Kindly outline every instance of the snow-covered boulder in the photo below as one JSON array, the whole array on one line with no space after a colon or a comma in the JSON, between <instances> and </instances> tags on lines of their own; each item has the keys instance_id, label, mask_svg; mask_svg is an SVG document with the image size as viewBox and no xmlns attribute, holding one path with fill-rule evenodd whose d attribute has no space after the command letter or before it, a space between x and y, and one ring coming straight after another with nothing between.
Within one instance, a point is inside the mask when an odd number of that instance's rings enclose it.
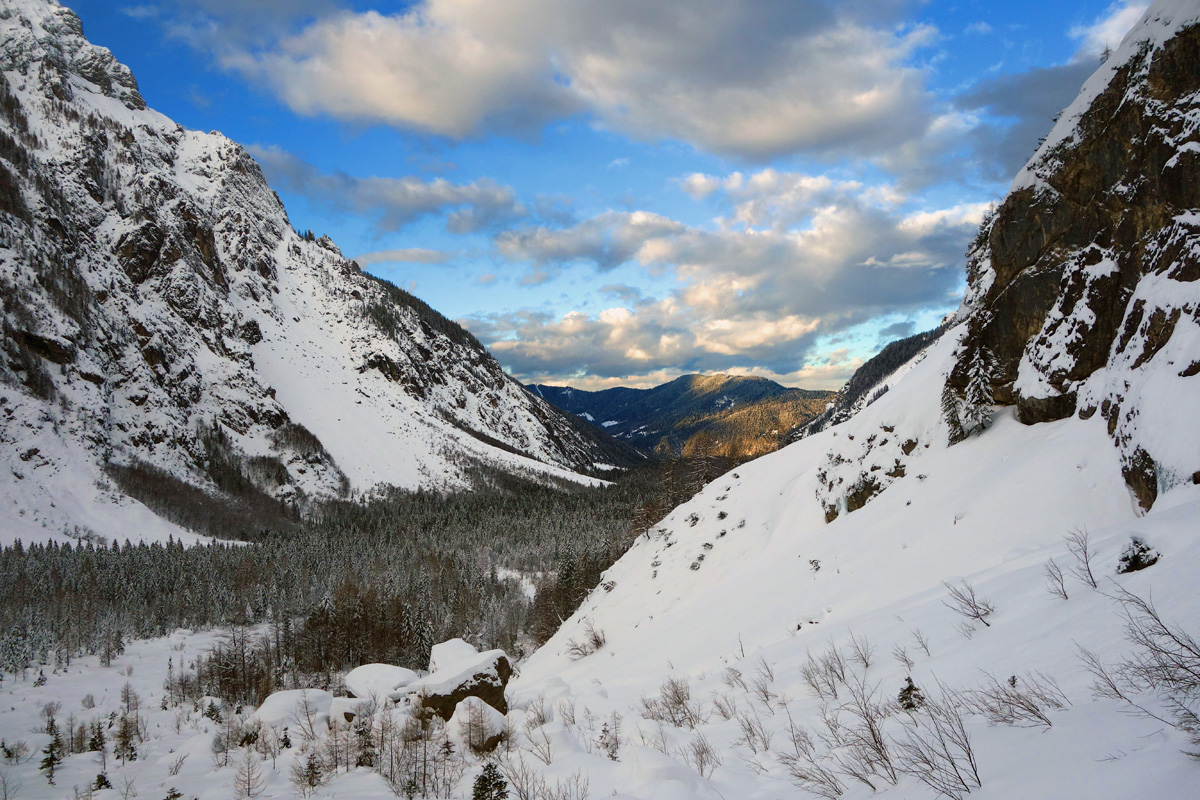
<instances>
[{"instance_id":1,"label":"snow-covered boulder","mask_svg":"<svg viewBox=\"0 0 1200 800\"><path fill-rule=\"evenodd\" d=\"M344 682L351 697L365 699L371 698L382 699L389 697L398 690L418 679L417 673L409 669L389 664L375 663L360 666L350 671L344 678Z\"/></svg>"},{"instance_id":2,"label":"snow-covered boulder","mask_svg":"<svg viewBox=\"0 0 1200 800\"><path fill-rule=\"evenodd\" d=\"M461 638L456 638L434 645L431 649L429 668L429 673L435 673L442 670L453 669L460 664L476 660L480 654L476 648Z\"/></svg>"},{"instance_id":3,"label":"snow-covered boulder","mask_svg":"<svg viewBox=\"0 0 1200 800\"><path fill-rule=\"evenodd\" d=\"M403 688L405 701L417 711L423 710L434 713L444 720L450 719L459 703L468 697L478 697L502 714L507 713L507 703L504 696L504 690L513 672L510 661L503 650L496 649L475 654L472 658L454 658L449 665Z\"/></svg>"},{"instance_id":4,"label":"snow-covered boulder","mask_svg":"<svg viewBox=\"0 0 1200 800\"><path fill-rule=\"evenodd\" d=\"M327 729L334 698L330 692L316 689L279 690L266 698L253 716L263 724L277 728L290 727L304 735L315 735L321 731Z\"/></svg>"},{"instance_id":5,"label":"snow-covered boulder","mask_svg":"<svg viewBox=\"0 0 1200 800\"><path fill-rule=\"evenodd\" d=\"M470 750L477 753L488 752L494 749L502 740L505 727L505 716L479 698L471 696L458 703L449 722L449 736L459 744L461 750Z\"/></svg>"}]
</instances>

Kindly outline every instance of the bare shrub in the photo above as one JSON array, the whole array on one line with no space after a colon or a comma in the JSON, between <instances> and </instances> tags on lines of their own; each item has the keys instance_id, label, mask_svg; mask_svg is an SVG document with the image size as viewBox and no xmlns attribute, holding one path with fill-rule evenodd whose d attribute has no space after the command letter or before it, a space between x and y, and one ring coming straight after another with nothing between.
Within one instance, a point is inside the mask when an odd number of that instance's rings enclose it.
<instances>
[{"instance_id":1,"label":"bare shrub","mask_svg":"<svg viewBox=\"0 0 1200 800\"><path fill-rule=\"evenodd\" d=\"M743 691L748 691L748 688L740 671L733 667L729 667L722 673L722 681L731 689L739 688Z\"/></svg>"},{"instance_id":2,"label":"bare shrub","mask_svg":"<svg viewBox=\"0 0 1200 800\"><path fill-rule=\"evenodd\" d=\"M774 713L770 703L776 695L771 691L771 686L774 680L774 672L765 659L760 657L754 676L751 680L750 685L751 694L767 709Z\"/></svg>"},{"instance_id":3,"label":"bare shrub","mask_svg":"<svg viewBox=\"0 0 1200 800\"><path fill-rule=\"evenodd\" d=\"M737 721L742 734L736 743L741 743L750 749L753 754L770 749L772 734L767 730L758 714L752 710L751 712L743 712L737 715Z\"/></svg>"},{"instance_id":4,"label":"bare shrub","mask_svg":"<svg viewBox=\"0 0 1200 800\"><path fill-rule=\"evenodd\" d=\"M1065 584L1065 578L1064 574L1052 557L1047 562L1044 568L1044 574L1047 580L1046 587L1051 594L1065 600L1068 599L1068 594Z\"/></svg>"},{"instance_id":5,"label":"bare shrub","mask_svg":"<svg viewBox=\"0 0 1200 800\"><path fill-rule=\"evenodd\" d=\"M955 625L955 629L966 639L971 640L974 634L977 630L977 628L966 621L961 621Z\"/></svg>"},{"instance_id":6,"label":"bare shrub","mask_svg":"<svg viewBox=\"0 0 1200 800\"><path fill-rule=\"evenodd\" d=\"M0 800L16 800L22 784L19 780L0 769Z\"/></svg>"},{"instance_id":7,"label":"bare shrub","mask_svg":"<svg viewBox=\"0 0 1200 800\"><path fill-rule=\"evenodd\" d=\"M729 695L719 695L713 692L713 706L716 711L723 719L727 721L733 718L738 712L738 707L736 697Z\"/></svg>"},{"instance_id":8,"label":"bare shrub","mask_svg":"<svg viewBox=\"0 0 1200 800\"><path fill-rule=\"evenodd\" d=\"M987 675L988 683L983 688L966 693L966 701L970 707L993 723L1021 727L1052 727L1049 711L1065 708L1070 703L1053 679L1041 673L1026 673L1024 678L1011 677L1004 681L997 680L992 674Z\"/></svg>"},{"instance_id":9,"label":"bare shrub","mask_svg":"<svg viewBox=\"0 0 1200 800\"><path fill-rule=\"evenodd\" d=\"M182 767L188 756L189 755L185 753L174 759L168 767L168 775L174 777L178 775Z\"/></svg>"},{"instance_id":10,"label":"bare shrub","mask_svg":"<svg viewBox=\"0 0 1200 800\"><path fill-rule=\"evenodd\" d=\"M831 642L820 658L821 666L832 680L836 689L836 683L846 683L847 666L846 661L840 650Z\"/></svg>"},{"instance_id":11,"label":"bare shrub","mask_svg":"<svg viewBox=\"0 0 1200 800\"><path fill-rule=\"evenodd\" d=\"M693 729L704 720L700 704L691 700L690 687L686 679L681 677L673 677L668 679L661 685L659 698L643 697L641 715L647 719L670 723L673 727Z\"/></svg>"},{"instance_id":12,"label":"bare shrub","mask_svg":"<svg viewBox=\"0 0 1200 800\"><path fill-rule=\"evenodd\" d=\"M569 726L576 726L576 709L574 700L569 698L564 698L557 703L555 707L559 718L563 723Z\"/></svg>"},{"instance_id":13,"label":"bare shrub","mask_svg":"<svg viewBox=\"0 0 1200 800\"><path fill-rule=\"evenodd\" d=\"M927 637L920 628L914 628L911 633L916 644L925 654L927 657L931 656L931 651Z\"/></svg>"},{"instance_id":14,"label":"bare shrub","mask_svg":"<svg viewBox=\"0 0 1200 800\"><path fill-rule=\"evenodd\" d=\"M790 748L776 753L776 758L786 769L792 782L796 787L827 800L835 800L845 792L846 788L828 761L819 754L811 735L804 727L797 725L789 719L788 734Z\"/></svg>"},{"instance_id":15,"label":"bare shrub","mask_svg":"<svg viewBox=\"0 0 1200 800\"><path fill-rule=\"evenodd\" d=\"M574 638L568 639L566 653L571 660L578 660L595 652L604 646L606 642L606 637L603 631L596 628L593 621L589 617L582 620L583 634L582 638L578 640Z\"/></svg>"},{"instance_id":16,"label":"bare shrub","mask_svg":"<svg viewBox=\"0 0 1200 800\"><path fill-rule=\"evenodd\" d=\"M904 738L895 742L896 760L899 771L916 779L938 793L954 800L959 800L974 789L982 787L971 740L961 714L961 704L956 697L943 688L941 697L936 701L927 701L919 714L906 715Z\"/></svg>"},{"instance_id":17,"label":"bare shrub","mask_svg":"<svg viewBox=\"0 0 1200 800\"><path fill-rule=\"evenodd\" d=\"M543 783L542 797L546 800L585 800L589 797L590 785L588 779L583 776L581 772L577 771L569 778L557 781L553 786Z\"/></svg>"},{"instance_id":18,"label":"bare shrub","mask_svg":"<svg viewBox=\"0 0 1200 800\"><path fill-rule=\"evenodd\" d=\"M536 769L527 764L519 753L516 757L508 757L500 759L498 763L500 769L508 783L508 787L512 793L514 800L540 800L545 796L546 790L545 782Z\"/></svg>"},{"instance_id":19,"label":"bare shrub","mask_svg":"<svg viewBox=\"0 0 1200 800\"><path fill-rule=\"evenodd\" d=\"M552 744L543 727L527 730L526 736L528 744L527 750L545 764L550 765L553 759L553 755Z\"/></svg>"},{"instance_id":20,"label":"bare shrub","mask_svg":"<svg viewBox=\"0 0 1200 800\"><path fill-rule=\"evenodd\" d=\"M898 779L897 768L883 726L889 714L889 706L879 700L878 684L870 687L861 676L855 676L848 685L849 700L842 708L854 719L851 725L838 727L836 733L843 745L836 757L837 762L844 773L869 786L873 791L877 788L871 778L876 775L894 786Z\"/></svg>"},{"instance_id":21,"label":"bare shrub","mask_svg":"<svg viewBox=\"0 0 1200 800\"><path fill-rule=\"evenodd\" d=\"M16 740L10 743L1 741L3 756L5 763L12 765L19 765L26 762L33 756L29 744L24 740Z\"/></svg>"},{"instance_id":22,"label":"bare shrub","mask_svg":"<svg viewBox=\"0 0 1200 800\"><path fill-rule=\"evenodd\" d=\"M547 708L544 695L540 694L527 704L524 726L527 731L540 727L549 721L549 712Z\"/></svg>"},{"instance_id":23,"label":"bare shrub","mask_svg":"<svg viewBox=\"0 0 1200 800\"><path fill-rule=\"evenodd\" d=\"M915 663L908 653L904 646L898 644L893 647L892 654L897 663L904 667L906 671L911 671Z\"/></svg>"},{"instance_id":24,"label":"bare shrub","mask_svg":"<svg viewBox=\"0 0 1200 800\"><path fill-rule=\"evenodd\" d=\"M89 710L94 709L96 702L93 693L87 693L81 700L81 704L84 709Z\"/></svg>"},{"instance_id":25,"label":"bare shrub","mask_svg":"<svg viewBox=\"0 0 1200 800\"><path fill-rule=\"evenodd\" d=\"M1097 588L1098 584L1094 576L1091 563L1097 552L1091 546L1090 537L1086 529L1080 528L1072 531L1065 536L1066 547L1076 562L1070 573L1093 588Z\"/></svg>"},{"instance_id":26,"label":"bare shrub","mask_svg":"<svg viewBox=\"0 0 1200 800\"><path fill-rule=\"evenodd\" d=\"M947 607L970 620L975 620L982 623L986 627L991 627L986 618L995 612L995 607L988 601L977 594L973 586L964 579L958 587L947 582L943 584L950 594L950 601L942 601Z\"/></svg>"},{"instance_id":27,"label":"bare shrub","mask_svg":"<svg viewBox=\"0 0 1200 800\"><path fill-rule=\"evenodd\" d=\"M1117 597L1123 608L1126 639L1135 646L1135 653L1120 665L1119 672L1124 682L1134 689L1155 691L1161 695L1174 721L1175 727L1189 736L1193 745L1200 746L1200 643L1189 633L1164 621L1151 601L1121 588ZM1189 755L1200 759L1200 751L1190 751Z\"/></svg>"},{"instance_id":28,"label":"bare shrub","mask_svg":"<svg viewBox=\"0 0 1200 800\"><path fill-rule=\"evenodd\" d=\"M682 753L684 761L694 768L702 778L708 779L716 767L723 764L716 750L702 733L697 733L690 742L686 750Z\"/></svg>"},{"instance_id":29,"label":"bare shrub","mask_svg":"<svg viewBox=\"0 0 1200 800\"><path fill-rule=\"evenodd\" d=\"M855 633L851 632L850 639L850 659L861 665L864 670L869 669L872 662L874 648L865 637L860 638Z\"/></svg>"}]
</instances>

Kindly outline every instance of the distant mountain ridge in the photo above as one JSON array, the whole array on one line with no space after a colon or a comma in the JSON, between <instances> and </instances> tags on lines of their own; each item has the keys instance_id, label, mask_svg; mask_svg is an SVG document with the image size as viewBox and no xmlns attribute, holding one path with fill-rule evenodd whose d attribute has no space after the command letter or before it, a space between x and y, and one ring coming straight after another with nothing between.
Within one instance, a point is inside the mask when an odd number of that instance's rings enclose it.
<instances>
[{"instance_id":1,"label":"distant mountain ridge","mask_svg":"<svg viewBox=\"0 0 1200 800\"><path fill-rule=\"evenodd\" d=\"M791 431L823 411L835 392L790 388L761 377L689 374L650 389L619 387L593 392L565 386L534 384L526 388L563 410L583 418L617 438L645 452L657 449L675 453L683 451L697 434L705 433L718 453L737 459L759 455L777 449Z\"/></svg>"}]
</instances>

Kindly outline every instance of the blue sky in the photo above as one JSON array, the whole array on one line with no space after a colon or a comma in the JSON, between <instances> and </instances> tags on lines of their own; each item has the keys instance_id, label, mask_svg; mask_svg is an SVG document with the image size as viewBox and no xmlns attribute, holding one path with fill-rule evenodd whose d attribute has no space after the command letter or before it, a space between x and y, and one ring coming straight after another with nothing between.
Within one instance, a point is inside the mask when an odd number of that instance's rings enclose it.
<instances>
[{"instance_id":1,"label":"blue sky","mask_svg":"<svg viewBox=\"0 0 1200 800\"><path fill-rule=\"evenodd\" d=\"M1095 66L1106 43L1113 47L1145 8L1144 2L1090 0L982 2L926 0L429 0L407 3L304 0L74 0L89 37L132 67L148 103L187 127L220 131L252 150L298 229L330 234L346 254L466 325L521 380L582 386L652 385L695 370L758 374L792 385L835 388L887 340L930 327L959 303L964 251L986 206L1002 197L1009 181Z\"/></svg>"}]
</instances>

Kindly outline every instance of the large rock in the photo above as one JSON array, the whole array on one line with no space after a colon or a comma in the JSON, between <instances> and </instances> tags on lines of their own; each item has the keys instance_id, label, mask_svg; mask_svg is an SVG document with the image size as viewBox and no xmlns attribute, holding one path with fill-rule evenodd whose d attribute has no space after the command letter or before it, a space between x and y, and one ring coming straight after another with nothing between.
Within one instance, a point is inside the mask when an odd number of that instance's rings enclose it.
<instances>
[{"instance_id":1,"label":"large rock","mask_svg":"<svg viewBox=\"0 0 1200 800\"><path fill-rule=\"evenodd\" d=\"M317 689L278 690L266 698L256 712L254 718L269 726L277 728L290 727L303 733L317 734L328 727L328 722L334 699L331 693ZM305 730L311 725L312 731Z\"/></svg>"},{"instance_id":2,"label":"large rock","mask_svg":"<svg viewBox=\"0 0 1200 800\"><path fill-rule=\"evenodd\" d=\"M991 382L996 403L1016 406L1019 420L1030 425L1078 415L1085 420L1101 409L1131 492L1141 508L1148 510L1160 493L1184 482L1200 468L1200 432L1177 422L1191 417L1195 406L1182 399L1193 393L1194 333L1200 323L1195 282L1200 279L1200 138L1200 108L1193 100L1200 88L1200 28L1194 6L1159 4L1141 20L1087 84L1015 182L1012 191L983 229L969 253L966 310L970 314L960 356L947 381L962 396L974 354L985 348L997 359Z\"/></svg>"},{"instance_id":3,"label":"large rock","mask_svg":"<svg viewBox=\"0 0 1200 800\"><path fill-rule=\"evenodd\" d=\"M471 696L458 703L449 722L449 735L459 744L461 751L469 750L476 753L490 752L503 740L505 729L505 716L479 698Z\"/></svg>"},{"instance_id":4,"label":"large rock","mask_svg":"<svg viewBox=\"0 0 1200 800\"><path fill-rule=\"evenodd\" d=\"M419 679L417 673L412 670L388 664L373 663L360 666L352 670L345 676L344 681L349 695L354 698L369 699L382 699L390 697L398 690Z\"/></svg>"},{"instance_id":5,"label":"large rock","mask_svg":"<svg viewBox=\"0 0 1200 800\"><path fill-rule=\"evenodd\" d=\"M435 645L431 648L430 660L428 669L431 674L446 669L453 669L462 664L475 661L479 655L478 650L473 646L461 638L454 638Z\"/></svg>"},{"instance_id":6,"label":"large rock","mask_svg":"<svg viewBox=\"0 0 1200 800\"><path fill-rule=\"evenodd\" d=\"M408 685L401 691L404 699L418 713L432 713L447 721L451 719L458 704L469 697L477 697L502 714L506 714L508 709L504 691L513 672L511 664L503 650L496 649L477 654L468 660L460 650L460 657L455 659L452 664Z\"/></svg>"}]
</instances>

